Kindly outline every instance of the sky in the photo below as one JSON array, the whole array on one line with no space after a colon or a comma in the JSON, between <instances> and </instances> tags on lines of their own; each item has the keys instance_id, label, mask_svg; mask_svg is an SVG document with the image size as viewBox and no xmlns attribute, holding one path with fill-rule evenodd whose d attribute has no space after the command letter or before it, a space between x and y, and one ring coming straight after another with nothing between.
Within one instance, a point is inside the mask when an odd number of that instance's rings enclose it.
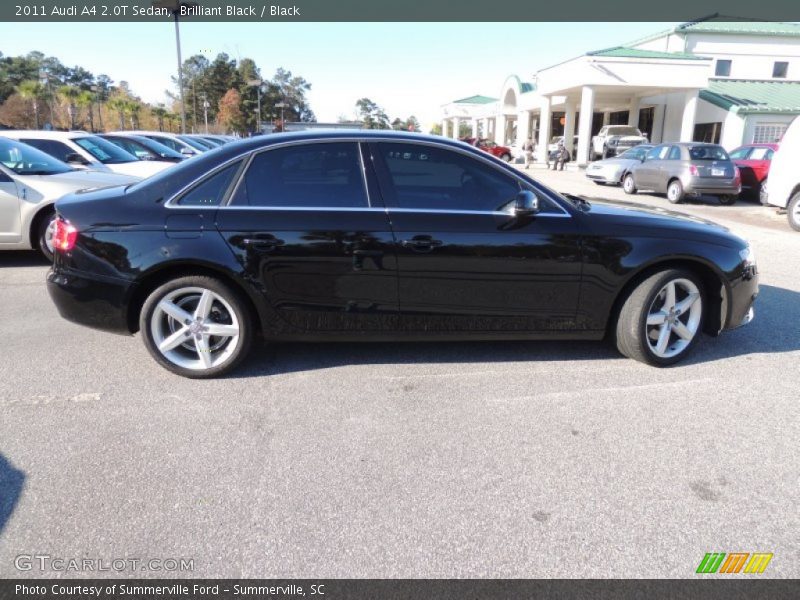
<instances>
[{"instance_id":1,"label":"sky","mask_svg":"<svg viewBox=\"0 0 800 600\"><path fill-rule=\"evenodd\" d=\"M505 78L512 73L527 81L537 70L591 51L623 44L674 25L670 23L207 23L182 21L181 38L183 58L200 52L212 59L221 51L235 58L254 58L266 79L280 66L300 75L313 85L307 99L320 122L335 122L339 116L355 118L355 101L366 96L384 108L390 118L417 116L425 131L440 118L440 106L453 100L477 94L498 97ZM5 55L18 55L37 50L60 59L67 66L80 65L95 74L106 73L116 81L127 80L134 92L147 102L163 102L177 68L173 22L162 23L26 23L20 26L0 22L0 51Z\"/></svg>"}]
</instances>

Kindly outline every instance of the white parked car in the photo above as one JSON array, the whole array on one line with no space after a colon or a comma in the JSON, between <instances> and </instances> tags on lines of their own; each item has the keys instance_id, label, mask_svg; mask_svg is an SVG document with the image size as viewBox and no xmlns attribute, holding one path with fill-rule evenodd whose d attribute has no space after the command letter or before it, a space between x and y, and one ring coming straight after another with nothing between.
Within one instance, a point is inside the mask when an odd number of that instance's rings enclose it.
<instances>
[{"instance_id":1,"label":"white parked car","mask_svg":"<svg viewBox=\"0 0 800 600\"><path fill-rule=\"evenodd\" d=\"M160 143L178 152L187 157L192 157L200 154L208 150L206 146L198 143L192 140L187 136L165 132L143 131L135 130L137 131L120 131L110 132L116 135L123 136L127 135L145 137Z\"/></svg>"},{"instance_id":2,"label":"white parked car","mask_svg":"<svg viewBox=\"0 0 800 600\"><path fill-rule=\"evenodd\" d=\"M761 203L786 209L789 223L794 230L800 231L800 167L800 116L791 123L781 140L779 148L773 156L767 179L762 182L760 194Z\"/></svg>"},{"instance_id":3,"label":"white parked car","mask_svg":"<svg viewBox=\"0 0 800 600\"><path fill-rule=\"evenodd\" d=\"M18 140L36 148L55 158L76 168L117 173L145 178L155 174L171 166L171 164L154 161L143 161L112 143L96 135L78 131L65 132L30 130L11 130L2 132L2 136Z\"/></svg>"},{"instance_id":4,"label":"white parked car","mask_svg":"<svg viewBox=\"0 0 800 600\"><path fill-rule=\"evenodd\" d=\"M54 216L54 202L66 194L85 189L125 185L139 181L138 177L112 173L86 170L77 170L45 153L18 141L0 137L0 249L39 249L48 259L52 259L52 239Z\"/></svg>"},{"instance_id":5,"label":"white parked car","mask_svg":"<svg viewBox=\"0 0 800 600\"><path fill-rule=\"evenodd\" d=\"M586 169L585 174L587 178L600 185L604 184L621 185L626 174L635 166L643 162L646 154L653 146L646 144L642 144L628 150L614 157L592 162Z\"/></svg>"},{"instance_id":6,"label":"white parked car","mask_svg":"<svg viewBox=\"0 0 800 600\"><path fill-rule=\"evenodd\" d=\"M592 152L592 159L600 158L604 159L613 156L638 145L643 144L648 142L647 138L638 128L625 125L607 125L602 127L598 134L592 138L591 148Z\"/></svg>"}]
</instances>

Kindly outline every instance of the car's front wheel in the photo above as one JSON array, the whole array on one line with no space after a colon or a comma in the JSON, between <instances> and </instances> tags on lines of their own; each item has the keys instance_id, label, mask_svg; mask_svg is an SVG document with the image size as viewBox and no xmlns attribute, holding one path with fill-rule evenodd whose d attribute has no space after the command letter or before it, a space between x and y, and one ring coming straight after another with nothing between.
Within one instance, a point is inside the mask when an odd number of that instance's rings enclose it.
<instances>
[{"instance_id":1,"label":"car's front wheel","mask_svg":"<svg viewBox=\"0 0 800 600\"><path fill-rule=\"evenodd\" d=\"M623 189L626 194L635 194L637 190L635 183L634 177L631 173L627 173L623 179Z\"/></svg>"},{"instance_id":2,"label":"car's front wheel","mask_svg":"<svg viewBox=\"0 0 800 600\"><path fill-rule=\"evenodd\" d=\"M140 317L140 328L145 346L157 362L172 372L191 378L209 378L223 375L235 368L248 352L253 339L253 320L247 307L239 294L218 279L205 276L187 276L172 280L155 289L144 302Z\"/></svg>"},{"instance_id":3,"label":"car's front wheel","mask_svg":"<svg viewBox=\"0 0 800 600\"><path fill-rule=\"evenodd\" d=\"M655 366L666 366L676 363L687 354L698 340L704 316L704 301L701 282L691 273L681 269L669 269L651 275L637 286L624 302L616 326L616 341L619 352L628 357Z\"/></svg>"},{"instance_id":4,"label":"car's front wheel","mask_svg":"<svg viewBox=\"0 0 800 600\"><path fill-rule=\"evenodd\" d=\"M667 191L667 198L669 202L675 204L679 203L683 200L684 196L684 192L682 184L679 180L675 179L668 184Z\"/></svg>"},{"instance_id":5,"label":"car's front wheel","mask_svg":"<svg viewBox=\"0 0 800 600\"><path fill-rule=\"evenodd\" d=\"M796 231L800 231L800 192L797 192L791 199L787 206L787 215L790 226Z\"/></svg>"}]
</instances>

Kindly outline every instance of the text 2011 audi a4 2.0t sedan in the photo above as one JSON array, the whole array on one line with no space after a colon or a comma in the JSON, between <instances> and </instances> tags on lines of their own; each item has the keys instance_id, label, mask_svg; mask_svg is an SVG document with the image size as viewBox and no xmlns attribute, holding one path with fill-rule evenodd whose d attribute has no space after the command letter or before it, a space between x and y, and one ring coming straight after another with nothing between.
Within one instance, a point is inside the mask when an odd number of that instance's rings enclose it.
<instances>
[{"instance_id":1,"label":"text 2011 audi a4 2.0t sedan","mask_svg":"<svg viewBox=\"0 0 800 600\"><path fill-rule=\"evenodd\" d=\"M165 368L187 377L209 377L229 372L244 358L257 336L267 340L600 339L610 333L622 354L659 367L683 359L703 332L715 334L750 321L758 286L753 252L746 241L711 223L636 206L616 207L556 193L478 149L458 142L415 134L352 131L268 135L226 145L130 186L73 194L57 202L56 254L47 289L65 319L124 334L140 331L148 351Z\"/></svg>"}]
</instances>

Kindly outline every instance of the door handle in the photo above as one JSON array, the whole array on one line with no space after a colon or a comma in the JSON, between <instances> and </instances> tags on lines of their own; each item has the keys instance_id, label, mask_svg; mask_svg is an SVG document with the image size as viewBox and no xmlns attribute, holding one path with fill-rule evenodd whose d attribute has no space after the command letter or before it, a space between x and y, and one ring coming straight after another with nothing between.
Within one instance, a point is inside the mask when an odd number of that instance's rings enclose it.
<instances>
[{"instance_id":1,"label":"door handle","mask_svg":"<svg viewBox=\"0 0 800 600\"><path fill-rule=\"evenodd\" d=\"M429 236L417 236L409 240L402 240L401 245L408 248L416 252L429 252L443 244L442 241L433 239Z\"/></svg>"}]
</instances>

